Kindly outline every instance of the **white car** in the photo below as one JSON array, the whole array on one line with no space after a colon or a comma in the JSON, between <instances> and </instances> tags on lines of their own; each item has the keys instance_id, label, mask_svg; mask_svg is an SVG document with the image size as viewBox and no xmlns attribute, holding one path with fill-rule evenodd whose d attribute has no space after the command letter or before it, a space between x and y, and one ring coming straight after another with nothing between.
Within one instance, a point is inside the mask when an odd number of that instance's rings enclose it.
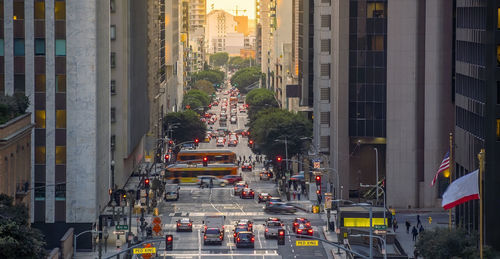
<instances>
[{"instance_id":1,"label":"white car","mask_svg":"<svg viewBox=\"0 0 500 259\"><path fill-rule=\"evenodd\" d=\"M236 116L232 116L230 120L231 125L232 124L236 124L237 122L237 117Z\"/></svg>"},{"instance_id":2,"label":"white car","mask_svg":"<svg viewBox=\"0 0 500 259\"><path fill-rule=\"evenodd\" d=\"M227 185L228 183L228 181L224 179L217 178L216 176L210 175L200 175L202 176L197 176L197 183L198 185L202 185L205 187L209 187L211 178L213 186L219 186L223 187Z\"/></svg>"},{"instance_id":3,"label":"white car","mask_svg":"<svg viewBox=\"0 0 500 259\"><path fill-rule=\"evenodd\" d=\"M222 146L222 148L225 144L225 139L221 137L220 137L218 138L217 139L216 145L217 147Z\"/></svg>"}]
</instances>

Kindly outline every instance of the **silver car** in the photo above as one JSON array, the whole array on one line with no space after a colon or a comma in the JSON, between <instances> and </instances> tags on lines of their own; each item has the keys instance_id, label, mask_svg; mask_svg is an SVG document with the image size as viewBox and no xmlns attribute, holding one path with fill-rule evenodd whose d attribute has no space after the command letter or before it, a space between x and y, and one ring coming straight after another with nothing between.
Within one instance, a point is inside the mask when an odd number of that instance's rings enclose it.
<instances>
[{"instance_id":1,"label":"silver car","mask_svg":"<svg viewBox=\"0 0 500 259\"><path fill-rule=\"evenodd\" d=\"M207 228L204 232L204 245L216 243L217 244L222 245L223 239L223 234L220 229L216 228Z\"/></svg>"},{"instance_id":2,"label":"silver car","mask_svg":"<svg viewBox=\"0 0 500 259\"><path fill-rule=\"evenodd\" d=\"M271 237L277 237L279 232L279 230L284 229L283 226L283 225L279 218L268 218L266 221L265 225L264 223L265 229L265 238L268 239Z\"/></svg>"},{"instance_id":3,"label":"silver car","mask_svg":"<svg viewBox=\"0 0 500 259\"><path fill-rule=\"evenodd\" d=\"M193 222L188 218L183 218L178 220L177 219L176 231L178 232L183 231L187 231L191 232L193 231L192 224Z\"/></svg>"}]
</instances>

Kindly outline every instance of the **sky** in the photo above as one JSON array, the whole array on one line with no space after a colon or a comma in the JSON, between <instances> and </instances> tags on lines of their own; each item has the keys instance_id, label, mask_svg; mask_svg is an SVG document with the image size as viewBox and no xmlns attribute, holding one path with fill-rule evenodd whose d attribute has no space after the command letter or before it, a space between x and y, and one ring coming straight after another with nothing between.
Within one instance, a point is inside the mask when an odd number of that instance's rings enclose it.
<instances>
[{"instance_id":1,"label":"sky","mask_svg":"<svg viewBox=\"0 0 500 259\"><path fill-rule=\"evenodd\" d=\"M234 15L236 15L234 11L237 7L240 11L241 9L245 9L248 11L244 12L239 11L237 15L245 15L249 17L249 19L254 19L255 17L255 0L207 0L207 13L208 13L213 10L212 9L212 3L214 7L213 9L221 9L226 11Z\"/></svg>"}]
</instances>

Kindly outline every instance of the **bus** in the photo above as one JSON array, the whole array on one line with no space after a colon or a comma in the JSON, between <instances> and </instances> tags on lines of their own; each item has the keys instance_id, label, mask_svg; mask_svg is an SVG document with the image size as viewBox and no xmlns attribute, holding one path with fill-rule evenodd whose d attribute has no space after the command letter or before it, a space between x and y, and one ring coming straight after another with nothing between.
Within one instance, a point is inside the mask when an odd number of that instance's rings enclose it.
<instances>
[{"instance_id":1,"label":"bus","mask_svg":"<svg viewBox=\"0 0 500 259\"><path fill-rule=\"evenodd\" d=\"M201 150L181 150L177 155L177 163L202 163L203 157L208 157L208 164L215 163L228 164L232 164L236 163L236 154L230 150L216 149L207 149Z\"/></svg>"},{"instance_id":2,"label":"bus","mask_svg":"<svg viewBox=\"0 0 500 259\"><path fill-rule=\"evenodd\" d=\"M167 166L166 171L164 176L164 180L173 182L174 183L197 183L197 176L210 175L215 176L221 178L227 175L238 175L238 165L231 163L226 164L208 164L206 167L201 164L174 164Z\"/></svg>"}]
</instances>

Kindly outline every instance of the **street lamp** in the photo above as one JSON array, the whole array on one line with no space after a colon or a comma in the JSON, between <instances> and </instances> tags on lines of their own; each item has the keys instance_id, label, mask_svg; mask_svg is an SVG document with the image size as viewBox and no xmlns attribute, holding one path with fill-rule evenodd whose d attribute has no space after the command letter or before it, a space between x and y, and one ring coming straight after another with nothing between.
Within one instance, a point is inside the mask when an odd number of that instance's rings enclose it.
<instances>
[{"instance_id":1,"label":"street lamp","mask_svg":"<svg viewBox=\"0 0 500 259\"><path fill-rule=\"evenodd\" d=\"M378 186L379 180L379 174L378 157L378 150L375 146L374 148L376 156L376 186ZM376 190L376 200L378 204L379 192L378 187ZM385 201L385 198L384 199Z\"/></svg>"},{"instance_id":2,"label":"street lamp","mask_svg":"<svg viewBox=\"0 0 500 259\"><path fill-rule=\"evenodd\" d=\"M115 187L114 178L114 172L115 162L113 159L111 162L111 188L114 192Z\"/></svg>"}]
</instances>

